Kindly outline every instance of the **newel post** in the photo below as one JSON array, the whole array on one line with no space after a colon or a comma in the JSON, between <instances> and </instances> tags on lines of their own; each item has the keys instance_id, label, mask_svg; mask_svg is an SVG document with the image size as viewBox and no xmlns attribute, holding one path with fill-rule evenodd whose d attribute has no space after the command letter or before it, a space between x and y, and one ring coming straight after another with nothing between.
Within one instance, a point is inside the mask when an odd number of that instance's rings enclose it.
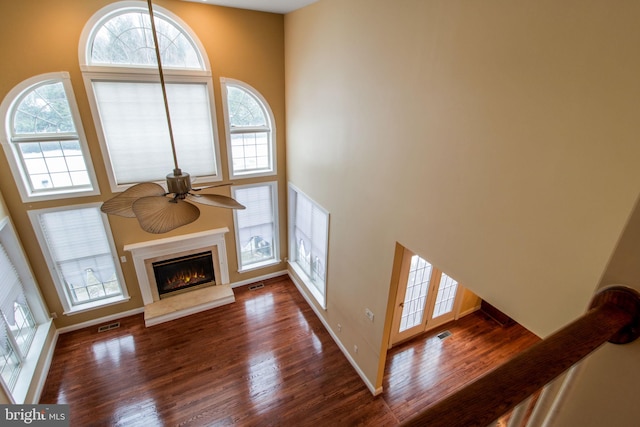
<instances>
[{"instance_id":1,"label":"newel post","mask_svg":"<svg viewBox=\"0 0 640 427\"><path fill-rule=\"evenodd\" d=\"M404 426L454 427L485 427L516 406L521 402L585 357L605 342L624 344L635 340L640 334L640 293L626 286L611 286L600 290L593 298L589 311L573 322L518 355L511 360L469 384L457 392L446 397L404 423Z\"/></svg>"}]
</instances>

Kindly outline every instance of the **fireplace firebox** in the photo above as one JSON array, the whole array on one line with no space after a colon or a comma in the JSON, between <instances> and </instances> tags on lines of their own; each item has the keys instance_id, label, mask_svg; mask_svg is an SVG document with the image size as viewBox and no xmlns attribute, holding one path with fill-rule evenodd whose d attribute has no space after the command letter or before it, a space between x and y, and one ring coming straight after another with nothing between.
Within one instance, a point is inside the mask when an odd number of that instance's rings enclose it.
<instances>
[{"instance_id":1,"label":"fireplace firebox","mask_svg":"<svg viewBox=\"0 0 640 427\"><path fill-rule=\"evenodd\" d=\"M209 251L169 259L152 263L153 270L158 291L161 298L168 294L194 287L215 284L215 275L213 265L212 253Z\"/></svg>"}]
</instances>

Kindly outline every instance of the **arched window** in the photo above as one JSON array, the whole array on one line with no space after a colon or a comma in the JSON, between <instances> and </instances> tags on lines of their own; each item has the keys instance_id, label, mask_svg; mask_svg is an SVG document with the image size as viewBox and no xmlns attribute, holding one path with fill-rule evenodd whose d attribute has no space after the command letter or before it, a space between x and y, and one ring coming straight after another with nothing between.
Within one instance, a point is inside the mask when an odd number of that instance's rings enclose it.
<instances>
[{"instance_id":1,"label":"arched window","mask_svg":"<svg viewBox=\"0 0 640 427\"><path fill-rule=\"evenodd\" d=\"M154 69L158 66L151 32L150 17L145 9L141 10L135 9L122 9L106 16L96 28L93 37L88 46L88 61L90 65L110 65L127 67L133 65L150 67ZM193 40L179 27L167 18L158 15L156 25L163 67L167 68L205 70L202 58Z\"/></svg>"},{"instance_id":2,"label":"arched window","mask_svg":"<svg viewBox=\"0 0 640 427\"><path fill-rule=\"evenodd\" d=\"M24 202L87 195L93 195L98 193L90 157L70 81L68 73L50 73L33 77L19 84L7 96L0 107L1 114L5 121L5 132L2 138L3 145L22 198Z\"/></svg>"},{"instance_id":3,"label":"arched window","mask_svg":"<svg viewBox=\"0 0 640 427\"><path fill-rule=\"evenodd\" d=\"M165 176L174 168L168 127L163 102L148 10L138 2L119 2L103 8L86 24L81 40L80 61L109 176L112 191L120 191L133 184L144 181L164 181ZM209 65L201 45L186 25L165 9L155 6L154 13L160 48L178 162L181 168L203 182L220 180L219 151L217 145L213 90Z\"/></svg>"},{"instance_id":4,"label":"arched window","mask_svg":"<svg viewBox=\"0 0 640 427\"><path fill-rule=\"evenodd\" d=\"M251 176L263 176L276 174L275 141L275 129L273 115L268 104L261 94L253 88L245 83L223 77L221 81L225 111L225 121L229 156L230 174L232 178L239 178Z\"/></svg>"}]
</instances>

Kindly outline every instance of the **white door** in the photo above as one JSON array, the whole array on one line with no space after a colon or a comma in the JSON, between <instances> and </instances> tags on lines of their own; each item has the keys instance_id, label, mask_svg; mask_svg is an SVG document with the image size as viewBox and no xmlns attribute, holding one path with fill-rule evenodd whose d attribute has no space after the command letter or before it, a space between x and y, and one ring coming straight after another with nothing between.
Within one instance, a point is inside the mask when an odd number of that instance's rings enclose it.
<instances>
[{"instance_id":1,"label":"white door","mask_svg":"<svg viewBox=\"0 0 640 427\"><path fill-rule=\"evenodd\" d=\"M404 247L394 313L390 345L406 340L416 335L441 325L455 318L457 305L458 284L454 279L435 268L427 261Z\"/></svg>"},{"instance_id":2,"label":"white door","mask_svg":"<svg viewBox=\"0 0 640 427\"><path fill-rule=\"evenodd\" d=\"M435 300L433 304L429 304L430 310L425 330L429 330L455 319L457 309L456 304L458 300L458 282L444 273L440 272L437 288L437 292L434 292L435 296Z\"/></svg>"}]
</instances>

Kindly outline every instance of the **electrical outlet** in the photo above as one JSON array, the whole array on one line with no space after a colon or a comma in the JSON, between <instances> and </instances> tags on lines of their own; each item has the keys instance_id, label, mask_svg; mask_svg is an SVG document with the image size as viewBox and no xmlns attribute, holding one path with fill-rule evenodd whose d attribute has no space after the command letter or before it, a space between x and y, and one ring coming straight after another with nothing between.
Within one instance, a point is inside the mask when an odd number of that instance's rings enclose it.
<instances>
[{"instance_id":1,"label":"electrical outlet","mask_svg":"<svg viewBox=\"0 0 640 427\"><path fill-rule=\"evenodd\" d=\"M120 257L120 261L123 263L126 263L127 261L126 255L125 257L124 255Z\"/></svg>"},{"instance_id":2,"label":"electrical outlet","mask_svg":"<svg viewBox=\"0 0 640 427\"><path fill-rule=\"evenodd\" d=\"M374 321L374 314L370 309L366 308L365 311L365 313L369 320L372 322Z\"/></svg>"},{"instance_id":3,"label":"electrical outlet","mask_svg":"<svg viewBox=\"0 0 640 427\"><path fill-rule=\"evenodd\" d=\"M358 353L358 346L356 345L354 345L354 353L358 354L356 353Z\"/></svg>"},{"instance_id":4,"label":"electrical outlet","mask_svg":"<svg viewBox=\"0 0 640 427\"><path fill-rule=\"evenodd\" d=\"M341 332L342 328L342 326L339 322L337 325L338 332Z\"/></svg>"}]
</instances>

